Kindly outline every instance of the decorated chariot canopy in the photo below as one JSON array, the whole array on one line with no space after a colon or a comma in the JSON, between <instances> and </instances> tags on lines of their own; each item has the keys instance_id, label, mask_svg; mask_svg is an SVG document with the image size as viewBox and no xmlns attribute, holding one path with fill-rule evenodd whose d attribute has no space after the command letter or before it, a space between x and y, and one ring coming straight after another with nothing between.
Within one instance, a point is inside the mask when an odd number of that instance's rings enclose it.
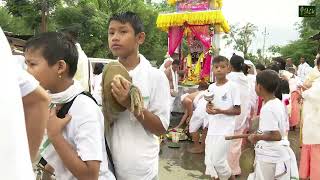
<instances>
[{"instance_id":1,"label":"decorated chariot canopy","mask_svg":"<svg viewBox=\"0 0 320 180\"><path fill-rule=\"evenodd\" d=\"M177 11L172 13L160 13L157 19L157 27L164 31L168 31L170 27L175 26L182 26L186 23L192 25L220 25L218 31L227 33L231 30L223 14L221 9L222 5L222 0L168 0L168 3L172 5L176 5Z\"/></svg>"},{"instance_id":2,"label":"decorated chariot canopy","mask_svg":"<svg viewBox=\"0 0 320 180\"><path fill-rule=\"evenodd\" d=\"M188 54L181 63L183 71L185 69L185 75L183 84L188 85L198 84L201 80L210 81L211 77L211 64L212 58L219 50L219 43L214 44L219 41L220 36L217 34L223 33L227 33L230 31L230 27L224 17L221 9L222 5L222 0L167 0L168 4L176 6L176 11L168 13L159 13L156 24L159 29L168 32L168 53L171 57L177 51L181 56L181 45L183 41L183 37L186 37L186 41L188 46ZM180 50L177 49L180 45Z\"/></svg>"}]
</instances>

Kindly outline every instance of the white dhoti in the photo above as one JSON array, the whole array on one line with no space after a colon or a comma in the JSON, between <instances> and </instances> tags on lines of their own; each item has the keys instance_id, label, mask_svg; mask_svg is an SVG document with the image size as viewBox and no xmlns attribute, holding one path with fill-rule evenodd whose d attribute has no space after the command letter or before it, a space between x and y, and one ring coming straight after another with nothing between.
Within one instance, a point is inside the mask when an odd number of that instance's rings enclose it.
<instances>
[{"instance_id":1,"label":"white dhoti","mask_svg":"<svg viewBox=\"0 0 320 180\"><path fill-rule=\"evenodd\" d=\"M226 141L224 136L213 136L209 135L206 137L205 146L205 161L206 169L205 174L210 176L214 178L218 178L221 180L227 180L230 178L231 174L231 170L228 164L227 157L228 152L230 143Z\"/></svg>"},{"instance_id":2,"label":"white dhoti","mask_svg":"<svg viewBox=\"0 0 320 180\"><path fill-rule=\"evenodd\" d=\"M189 132L192 133L197 132L202 125L203 127L204 121L204 120L206 116L205 114L200 112L201 111L194 111L190 120L189 125Z\"/></svg>"},{"instance_id":3,"label":"white dhoti","mask_svg":"<svg viewBox=\"0 0 320 180\"><path fill-rule=\"evenodd\" d=\"M192 133L197 132L198 128L199 129L202 125L204 129L205 128L208 126L208 120L207 122L208 117L208 113L206 111L206 107L207 101L204 100L204 98L199 98L201 99L197 100L198 102L196 106L196 108L193 112L192 116L190 120L189 127L189 132Z\"/></svg>"},{"instance_id":4,"label":"white dhoti","mask_svg":"<svg viewBox=\"0 0 320 180\"><path fill-rule=\"evenodd\" d=\"M290 180L291 178L291 173L290 171L291 167L290 160L288 160L283 162L277 163L271 163L260 161L256 161L255 164L255 168L254 173L252 173L248 176L247 180Z\"/></svg>"}]
</instances>

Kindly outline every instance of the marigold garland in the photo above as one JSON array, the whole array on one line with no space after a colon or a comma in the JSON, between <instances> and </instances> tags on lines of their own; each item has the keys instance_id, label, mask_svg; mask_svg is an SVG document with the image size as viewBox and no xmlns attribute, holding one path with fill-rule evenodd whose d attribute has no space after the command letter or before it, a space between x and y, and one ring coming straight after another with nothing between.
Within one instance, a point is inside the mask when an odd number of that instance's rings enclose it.
<instances>
[{"instance_id":1,"label":"marigold garland","mask_svg":"<svg viewBox=\"0 0 320 180\"><path fill-rule=\"evenodd\" d=\"M223 0L211 0L214 1L215 8L216 7L219 9L221 9L223 5ZM178 2L183 1L181 0L167 0L167 2L168 4L173 6L174 5Z\"/></svg>"},{"instance_id":2,"label":"marigold garland","mask_svg":"<svg viewBox=\"0 0 320 180\"><path fill-rule=\"evenodd\" d=\"M184 23L187 23L191 25L198 25L215 24L219 24L221 27L221 31L227 33L231 30L226 20L223 15L221 10L211 10L209 11L185 12L181 13L179 13L159 14L156 24L157 24L157 27L164 31L168 31L169 27L174 26L183 26Z\"/></svg>"}]
</instances>

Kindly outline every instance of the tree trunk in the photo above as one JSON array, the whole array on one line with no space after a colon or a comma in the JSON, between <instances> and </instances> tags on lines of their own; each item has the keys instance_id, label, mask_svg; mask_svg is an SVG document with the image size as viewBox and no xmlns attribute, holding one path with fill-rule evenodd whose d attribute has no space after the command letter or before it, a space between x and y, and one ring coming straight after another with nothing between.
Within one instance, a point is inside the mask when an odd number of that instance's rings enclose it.
<instances>
[{"instance_id":1,"label":"tree trunk","mask_svg":"<svg viewBox=\"0 0 320 180\"><path fill-rule=\"evenodd\" d=\"M49 11L48 13L49 9L47 0L43 0L42 4L41 15L41 30L39 31L43 32L47 32L47 23L48 17Z\"/></svg>"}]
</instances>

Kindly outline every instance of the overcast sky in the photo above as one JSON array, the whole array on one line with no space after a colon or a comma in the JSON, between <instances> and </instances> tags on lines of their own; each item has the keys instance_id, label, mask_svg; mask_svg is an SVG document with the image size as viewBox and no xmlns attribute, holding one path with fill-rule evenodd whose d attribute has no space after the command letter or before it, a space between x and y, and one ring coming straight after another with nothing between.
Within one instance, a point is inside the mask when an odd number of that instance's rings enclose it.
<instances>
[{"instance_id":1,"label":"overcast sky","mask_svg":"<svg viewBox=\"0 0 320 180\"><path fill-rule=\"evenodd\" d=\"M296 24L302 20L298 16L298 5L307 5L310 0L224 0L223 3L224 4L222 9L225 16L229 23L230 24L238 24L242 25L246 23L246 22L250 22L258 26L259 30L257 33L257 37L252 45L251 50L255 52L258 48L262 49L263 43L263 31L266 26L268 35L266 39L266 48L272 45L282 45L286 44L291 41L298 39L299 34L298 33ZM158 2L162 0L154 0L154 2Z\"/></svg>"}]
</instances>

